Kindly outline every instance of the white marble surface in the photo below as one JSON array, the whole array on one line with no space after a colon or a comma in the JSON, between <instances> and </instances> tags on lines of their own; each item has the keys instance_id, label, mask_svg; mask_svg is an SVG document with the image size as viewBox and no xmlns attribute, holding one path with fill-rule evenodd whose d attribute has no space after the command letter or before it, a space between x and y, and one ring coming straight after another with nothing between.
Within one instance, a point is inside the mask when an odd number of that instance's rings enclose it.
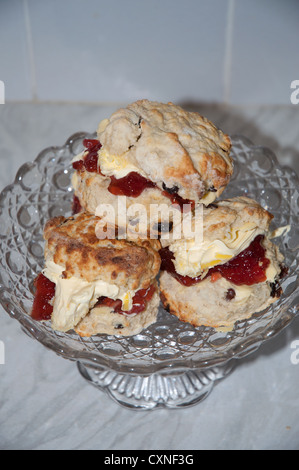
<instances>
[{"instance_id":1,"label":"white marble surface","mask_svg":"<svg viewBox=\"0 0 299 470\"><path fill-rule=\"evenodd\" d=\"M1 308L0 315L0 340L5 344L5 364L0 365L0 449L86 449L125 450L146 449L152 450L249 449L299 449L299 365L291 364L292 342L299 339L299 318L280 334L263 345L259 350L240 362L232 374L217 385L205 401L192 408L179 410L159 410L152 412L137 412L122 408L105 395L90 385L80 376L74 363L62 359L27 336L16 321L12 319ZM22 163L33 159L40 150L52 144L62 145L73 132L81 130L93 131L100 119L110 114L114 107L100 107L75 104L74 105L52 104L9 104L0 106L0 189L12 181L17 170ZM242 133L258 144L270 146L276 153L281 163L291 165L298 170L299 142L298 132L299 106L231 108L196 105L189 103L189 107L194 107L212 119L229 133Z\"/></svg>"}]
</instances>

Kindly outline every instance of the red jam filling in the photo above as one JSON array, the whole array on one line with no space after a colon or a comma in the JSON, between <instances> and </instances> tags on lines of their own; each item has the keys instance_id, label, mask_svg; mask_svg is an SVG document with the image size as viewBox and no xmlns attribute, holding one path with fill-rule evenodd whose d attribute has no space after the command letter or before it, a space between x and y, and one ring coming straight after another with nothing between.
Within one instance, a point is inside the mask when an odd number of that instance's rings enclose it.
<instances>
[{"instance_id":1,"label":"red jam filling","mask_svg":"<svg viewBox=\"0 0 299 470\"><path fill-rule=\"evenodd\" d=\"M41 321L45 321L50 320L53 312L53 307L49 302L55 297L55 284L46 278L43 274L39 274L37 278L35 279L34 284L36 291L31 315L34 320ZM105 305L113 308L116 313L131 315L129 314L137 314L145 310L147 304L153 296L156 289L154 285L152 285L147 289L142 289L136 292L135 296L133 298L133 305L131 311L122 311L122 300L115 300L105 297L100 297L96 305L97 306Z\"/></svg>"},{"instance_id":2,"label":"red jam filling","mask_svg":"<svg viewBox=\"0 0 299 470\"><path fill-rule=\"evenodd\" d=\"M118 179L113 176L110 177L111 181L108 188L109 192L117 196L138 197L147 188L157 188L156 184L136 172L131 172L123 178ZM94 139L84 139L83 144L87 151L87 152L83 159L75 162L73 162L73 168L78 171L82 171L85 170L89 172L102 174L98 162L98 152L102 146L98 140ZM161 193L170 199L171 203L175 205L179 205L182 211L184 205L189 205L191 211L194 207L196 202L186 199L184 199L176 193L171 193L165 190Z\"/></svg>"},{"instance_id":3,"label":"red jam filling","mask_svg":"<svg viewBox=\"0 0 299 470\"><path fill-rule=\"evenodd\" d=\"M131 315L132 314L137 314L143 312L146 308L147 303L150 301L153 296L156 289L154 285L152 285L147 289L142 289L136 292L133 298L133 305L131 311L122 311L122 301L119 299L115 300L105 297L100 297L95 307L105 306L109 306L107 307L113 308L114 312L121 314Z\"/></svg>"},{"instance_id":4,"label":"red jam filling","mask_svg":"<svg viewBox=\"0 0 299 470\"><path fill-rule=\"evenodd\" d=\"M42 274L39 274L37 278L35 279L34 284L36 290L31 315L34 320L43 321L50 320L53 311L53 307L49 302L54 298L55 292L55 284L53 283Z\"/></svg>"},{"instance_id":5,"label":"red jam filling","mask_svg":"<svg viewBox=\"0 0 299 470\"><path fill-rule=\"evenodd\" d=\"M82 211L82 207L79 198L76 196L74 196L72 206L72 214L75 215L81 212Z\"/></svg>"},{"instance_id":6,"label":"red jam filling","mask_svg":"<svg viewBox=\"0 0 299 470\"><path fill-rule=\"evenodd\" d=\"M266 249L260 244L265 237L262 235L258 235L249 246L238 255L231 260L224 264L213 267L208 272L208 276L214 276L218 274L236 285L251 285L266 281L266 270L271 262L265 257ZM174 277L182 284L186 286L191 286L201 281L200 277L194 278L187 276L182 276L177 273L173 262L174 256L172 252L168 248L160 249L160 254L162 262L161 269L166 271Z\"/></svg>"},{"instance_id":7,"label":"red jam filling","mask_svg":"<svg viewBox=\"0 0 299 470\"><path fill-rule=\"evenodd\" d=\"M101 173L98 163L98 152L102 146L98 140L94 139L84 139L83 142L84 147L87 149L87 152L83 159L75 162L73 162L73 168L78 171L85 170L89 172Z\"/></svg>"},{"instance_id":8,"label":"red jam filling","mask_svg":"<svg viewBox=\"0 0 299 470\"><path fill-rule=\"evenodd\" d=\"M120 196L137 197L147 188L154 188L157 186L152 182L136 172L131 172L123 178L117 179L114 176L110 176L111 182L108 188L109 192L115 195Z\"/></svg>"}]
</instances>

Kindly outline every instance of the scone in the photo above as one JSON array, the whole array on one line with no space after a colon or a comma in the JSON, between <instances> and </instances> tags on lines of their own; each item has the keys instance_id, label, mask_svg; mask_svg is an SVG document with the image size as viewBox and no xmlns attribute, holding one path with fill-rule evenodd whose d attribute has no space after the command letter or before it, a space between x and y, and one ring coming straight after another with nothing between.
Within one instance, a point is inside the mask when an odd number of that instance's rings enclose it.
<instances>
[{"instance_id":1,"label":"scone","mask_svg":"<svg viewBox=\"0 0 299 470\"><path fill-rule=\"evenodd\" d=\"M159 244L158 240L118 240L117 235L111 239L99 239L97 235L97 226L101 219L85 212L68 218L56 217L47 222L44 231L45 245L45 267L36 281L36 293L32 316L37 319L50 319L53 330L65 332L75 329L81 336L89 336L101 333L134 335L155 321L158 312L159 296L156 278L160 267Z\"/></svg>"},{"instance_id":2,"label":"scone","mask_svg":"<svg viewBox=\"0 0 299 470\"><path fill-rule=\"evenodd\" d=\"M203 209L202 226L202 239L172 239L161 241L164 245L160 252L162 261L160 281L161 297L164 307L183 321L188 322L195 326L232 327L236 321L251 317L255 313L265 309L281 295L280 278L285 274L284 259L278 248L271 240L270 223L273 216L256 202L246 197L239 197L228 200L224 200Z\"/></svg>"},{"instance_id":3,"label":"scone","mask_svg":"<svg viewBox=\"0 0 299 470\"><path fill-rule=\"evenodd\" d=\"M180 107L171 103L166 104L144 100L139 100L117 111L100 123L97 132L97 139L84 140L85 150L74 158L72 163L75 170L72 181L76 197L83 209L98 215L97 208L103 203L112 205L118 216L118 196L125 196L126 210L136 204L143 205L150 217L150 205L164 205L182 210L184 205L193 208L195 204L202 203L208 205L218 198L229 182L233 171L233 162L230 155L231 143L230 138L199 113L185 111ZM130 213L127 220L134 218L134 214ZM160 221L164 216L159 216Z\"/></svg>"}]
</instances>

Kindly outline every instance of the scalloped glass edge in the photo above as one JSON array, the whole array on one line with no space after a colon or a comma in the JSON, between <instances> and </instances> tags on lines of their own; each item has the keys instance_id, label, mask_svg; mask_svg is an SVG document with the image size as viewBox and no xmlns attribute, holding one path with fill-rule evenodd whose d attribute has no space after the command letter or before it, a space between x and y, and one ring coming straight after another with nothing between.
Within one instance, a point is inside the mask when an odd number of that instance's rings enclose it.
<instances>
[{"instance_id":1,"label":"scalloped glass edge","mask_svg":"<svg viewBox=\"0 0 299 470\"><path fill-rule=\"evenodd\" d=\"M255 314L248 319L236 323L233 330L224 334L228 335L237 329L239 325L245 322L249 324L262 317L268 312L279 306L281 313L267 328L261 329L260 333L250 334L237 344L230 346L219 354L213 354L200 358L167 359L147 365L132 363L123 363L119 359L102 355L97 351L92 352L77 350L61 342L59 334L55 338L49 337L46 329L42 328L42 324L33 320L21 307L17 302L11 302L9 290L0 282L0 303L6 312L20 323L24 332L58 355L72 361L79 361L89 366L109 369L121 373L146 375L156 373L178 373L193 369L204 369L225 364L232 359L240 359L258 349L263 342L275 336L288 326L298 314L299 306L299 286L287 297L283 295L279 301L262 312ZM23 164L17 172L14 182L3 189L0 195L1 202L9 191L13 191L15 186L20 184L21 175L29 168L36 166L39 168L43 155L52 150L57 152L66 148L72 148L74 142L87 137L94 137L96 133L76 132L66 140L65 145L49 147L40 152L34 160ZM275 164L282 172L291 175L297 189L299 187L299 180L293 169L286 166L279 166L277 158L270 149L262 146L256 146L247 137L236 135L231 137L233 142L237 140L241 141L253 151L268 152ZM203 327L198 327L206 331L210 330L214 333L218 332L214 329ZM82 340L76 335L77 340ZM224 192L222 198L226 198ZM216 345L214 351L218 351Z\"/></svg>"}]
</instances>

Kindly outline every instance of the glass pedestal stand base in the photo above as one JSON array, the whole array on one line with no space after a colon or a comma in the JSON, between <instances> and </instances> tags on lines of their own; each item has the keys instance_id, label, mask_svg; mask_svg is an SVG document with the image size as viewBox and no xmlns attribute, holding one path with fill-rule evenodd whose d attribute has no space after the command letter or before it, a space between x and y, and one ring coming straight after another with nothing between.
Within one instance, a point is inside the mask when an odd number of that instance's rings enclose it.
<instances>
[{"instance_id":1,"label":"glass pedestal stand base","mask_svg":"<svg viewBox=\"0 0 299 470\"><path fill-rule=\"evenodd\" d=\"M100 390L104 392L119 404L125 407L138 410L149 410L159 408L183 408L192 406L204 400L210 393L216 383L227 376L233 369L235 364L235 360L231 360L223 365L205 369L197 369L186 371L181 373L170 372L167 374L160 374L156 373L148 376L125 374L121 374L115 371L97 368L87 365L81 362L77 362L78 369L81 375L90 383Z\"/></svg>"}]
</instances>

